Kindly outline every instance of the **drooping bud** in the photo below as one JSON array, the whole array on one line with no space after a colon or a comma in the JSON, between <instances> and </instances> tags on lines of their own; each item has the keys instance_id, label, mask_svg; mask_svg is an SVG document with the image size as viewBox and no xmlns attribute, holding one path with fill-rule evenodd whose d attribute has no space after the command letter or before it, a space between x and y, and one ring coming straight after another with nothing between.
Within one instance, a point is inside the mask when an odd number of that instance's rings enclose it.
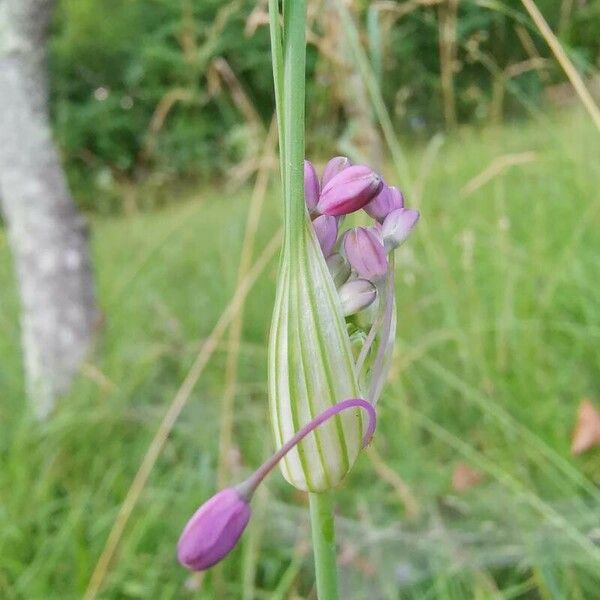
<instances>
[{"instance_id":1,"label":"drooping bud","mask_svg":"<svg viewBox=\"0 0 600 600\"><path fill-rule=\"evenodd\" d=\"M366 279L376 284L382 281L386 276L388 265L385 249L382 243L374 231L369 228L357 227L348 231L344 238L344 250L347 258L351 266L360 278Z\"/></svg>"},{"instance_id":2,"label":"drooping bud","mask_svg":"<svg viewBox=\"0 0 600 600\"><path fill-rule=\"evenodd\" d=\"M192 570L204 570L214 565L227 555L234 547L245 529L252 513L247 499L235 488L226 488L213 496L198 509L187 523L180 537L177 547L177 557L180 563Z\"/></svg>"},{"instance_id":3,"label":"drooping bud","mask_svg":"<svg viewBox=\"0 0 600 600\"><path fill-rule=\"evenodd\" d=\"M351 161L347 157L341 156L336 156L329 161L325 167L322 178L322 185L323 187L335 176L345 169L352 165Z\"/></svg>"},{"instance_id":4,"label":"drooping bud","mask_svg":"<svg viewBox=\"0 0 600 600\"><path fill-rule=\"evenodd\" d=\"M320 191L320 186L318 177L313 165L310 161L306 160L304 162L304 190L305 200L309 213L314 213L319 199Z\"/></svg>"},{"instance_id":5,"label":"drooping bud","mask_svg":"<svg viewBox=\"0 0 600 600\"><path fill-rule=\"evenodd\" d=\"M356 279L347 282L340 287L338 291L344 316L352 315L366 308L373 303L377 295L377 291L374 285L369 281L365 279Z\"/></svg>"},{"instance_id":6,"label":"drooping bud","mask_svg":"<svg viewBox=\"0 0 600 600\"><path fill-rule=\"evenodd\" d=\"M380 191L383 184L382 178L368 167L363 165L354 165L345 169L333 177L323 188L317 206L317 211L321 214L336 216L352 213L364 207Z\"/></svg>"},{"instance_id":7,"label":"drooping bud","mask_svg":"<svg viewBox=\"0 0 600 600\"><path fill-rule=\"evenodd\" d=\"M335 217L327 215L321 215L312 222L316 235L322 250L325 257L328 257L332 252L337 240L338 226L337 220Z\"/></svg>"},{"instance_id":8,"label":"drooping bud","mask_svg":"<svg viewBox=\"0 0 600 600\"><path fill-rule=\"evenodd\" d=\"M349 279L351 272L351 268L347 260L339 253L333 253L326 260L329 271L336 287L339 287Z\"/></svg>"},{"instance_id":9,"label":"drooping bud","mask_svg":"<svg viewBox=\"0 0 600 600\"><path fill-rule=\"evenodd\" d=\"M420 214L417 210L401 208L391 212L386 218L383 223L382 230L382 235L385 248L388 252L400 246L407 238L419 219Z\"/></svg>"},{"instance_id":10,"label":"drooping bud","mask_svg":"<svg viewBox=\"0 0 600 600\"><path fill-rule=\"evenodd\" d=\"M377 419L376 412L372 404L361 398L350 398L330 406L312 419L297 431L246 480L234 487L227 488L216 494L200 506L185 526L177 546L177 556L180 563L192 570L201 571L210 568L232 551L246 527L251 515L249 503L253 493L271 471L292 450L308 436L338 414L353 409L361 409L367 413L368 420L366 428L362 427L362 418L357 419L363 431L362 447L366 447L372 439L376 426Z\"/></svg>"},{"instance_id":11,"label":"drooping bud","mask_svg":"<svg viewBox=\"0 0 600 600\"><path fill-rule=\"evenodd\" d=\"M404 207L404 199L402 194L397 188L384 185L378 195L364 207L366 213L381 224L388 215L393 211Z\"/></svg>"}]
</instances>

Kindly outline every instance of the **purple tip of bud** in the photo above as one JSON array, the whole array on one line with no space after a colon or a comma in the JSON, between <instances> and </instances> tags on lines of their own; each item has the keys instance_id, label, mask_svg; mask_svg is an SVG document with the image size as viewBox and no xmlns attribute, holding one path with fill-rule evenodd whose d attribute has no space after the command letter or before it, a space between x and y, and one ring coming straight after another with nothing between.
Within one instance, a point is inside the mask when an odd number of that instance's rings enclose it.
<instances>
[{"instance_id":1,"label":"purple tip of bud","mask_svg":"<svg viewBox=\"0 0 600 600\"><path fill-rule=\"evenodd\" d=\"M346 157L338 156L333 158L329 161L325 167L322 178L322 185L323 187L335 176L348 167L352 166L351 161Z\"/></svg>"},{"instance_id":2,"label":"purple tip of bud","mask_svg":"<svg viewBox=\"0 0 600 600\"><path fill-rule=\"evenodd\" d=\"M386 277L388 264L385 250L383 244L373 229L358 227L348 231L344 238L344 249L346 256L352 267L359 277L377 283Z\"/></svg>"},{"instance_id":3,"label":"purple tip of bud","mask_svg":"<svg viewBox=\"0 0 600 600\"><path fill-rule=\"evenodd\" d=\"M314 213L319 199L320 191L320 186L318 177L313 165L310 161L306 160L304 162L304 186L305 202L310 213Z\"/></svg>"},{"instance_id":4,"label":"purple tip of bud","mask_svg":"<svg viewBox=\"0 0 600 600\"><path fill-rule=\"evenodd\" d=\"M405 241L420 218L420 214L417 210L401 208L391 212L386 218L382 226L382 235L385 247L387 251L393 250L399 246Z\"/></svg>"},{"instance_id":5,"label":"purple tip of bud","mask_svg":"<svg viewBox=\"0 0 600 600\"><path fill-rule=\"evenodd\" d=\"M364 279L356 279L347 282L340 287L338 291L344 316L350 316L366 308L374 302L377 294L376 288L371 282Z\"/></svg>"},{"instance_id":6,"label":"purple tip of bud","mask_svg":"<svg viewBox=\"0 0 600 600\"><path fill-rule=\"evenodd\" d=\"M402 194L397 188L384 185L378 195L363 208L371 217L380 223L383 223L388 214L404 206L404 199Z\"/></svg>"},{"instance_id":7,"label":"purple tip of bud","mask_svg":"<svg viewBox=\"0 0 600 600\"><path fill-rule=\"evenodd\" d=\"M364 207L381 190L383 183L382 178L368 167L363 165L355 165L345 169L333 177L323 188L316 210L321 214L336 216L352 213Z\"/></svg>"},{"instance_id":8,"label":"purple tip of bud","mask_svg":"<svg viewBox=\"0 0 600 600\"><path fill-rule=\"evenodd\" d=\"M327 215L321 215L312 222L318 240L325 257L331 255L337 240L338 228L337 220L335 217Z\"/></svg>"},{"instance_id":9,"label":"purple tip of bud","mask_svg":"<svg viewBox=\"0 0 600 600\"><path fill-rule=\"evenodd\" d=\"M250 518L251 510L248 502L239 491L234 488L226 488L215 495L203 504L194 514L188 522L182 533L177 546L177 557L180 563L191 570L200 571L207 569L223 559L235 546L243 532Z\"/></svg>"}]
</instances>

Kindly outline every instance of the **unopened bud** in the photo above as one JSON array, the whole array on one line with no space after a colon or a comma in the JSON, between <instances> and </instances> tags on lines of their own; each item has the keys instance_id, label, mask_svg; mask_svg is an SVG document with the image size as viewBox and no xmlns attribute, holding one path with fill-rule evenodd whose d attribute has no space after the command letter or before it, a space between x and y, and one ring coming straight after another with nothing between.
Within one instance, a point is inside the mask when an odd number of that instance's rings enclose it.
<instances>
[{"instance_id":1,"label":"unopened bud","mask_svg":"<svg viewBox=\"0 0 600 600\"><path fill-rule=\"evenodd\" d=\"M321 215L312 222L316 235L322 250L325 257L329 256L332 252L337 240L338 227L337 220L335 217L327 215Z\"/></svg>"},{"instance_id":2,"label":"unopened bud","mask_svg":"<svg viewBox=\"0 0 600 600\"><path fill-rule=\"evenodd\" d=\"M391 212L386 218L383 223L382 230L382 235L385 248L388 252L400 246L407 238L419 219L420 214L417 210L401 208Z\"/></svg>"},{"instance_id":3,"label":"unopened bud","mask_svg":"<svg viewBox=\"0 0 600 600\"><path fill-rule=\"evenodd\" d=\"M388 214L397 209L404 207L404 199L402 194L397 188L384 185L378 195L363 208L371 217L380 223L383 223Z\"/></svg>"},{"instance_id":4,"label":"unopened bud","mask_svg":"<svg viewBox=\"0 0 600 600\"><path fill-rule=\"evenodd\" d=\"M351 268L347 260L339 253L334 253L327 257L326 262L334 283L336 287L339 287L349 279L351 272Z\"/></svg>"},{"instance_id":5,"label":"unopened bud","mask_svg":"<svg viewBox=\"0 0 600 600\"><path fill-rule=\"evenodd\" d=\"M199 571L207 569L221 560L233 549L246 527L251 515L251 509L247 500L236 488L226 488L213 496L200 507L189 520L182 533L177 546L177 557L180 563L192 570Z\"/></svg>"},{"instance_id":6,"label":"unopened bud","mask_svg":"<svg viewBox=\"0 0 600 600\"><path fill-rule=\"evenodd\" d=\"M306 160L304 162L304 192L306 205L310 213L314 213L319 199L320 191L320 184L314 167L310 161Z\"/></svg>"},{"instance_id":7,"label":"unopened bud","mask_svg":"<svg viewBox=\"0 0 600 600\"><path fill-rule=\"evenodd\" d=\"M365 279L356 279L347 282L340 287L338 291L344 316L350 316L366 308L373 303L376 297L377 293L375 286L369 281Z\"/></svg>"},{"instance_id":8,"label":"unopened bud","mask_svg":"<svg viewBox=\"0 0 600 600\"><path fill-rule=\"evenodd\" d=\"M344 250L347 258L351 266L360 278L366 279L374 283L378 283L385 278L387 271L388 263L384 247L382 243L375 232L368 228L358 227L348 231L344 238Z\"/></svg>"},{"instance_id":9,"label":"unopened bud","mask_svg":"<svg viewBox=\"0 0 600 600\"><path fill-rule=\"evenodd\" d=\"M318 213L336 216L352 213L364 207L380 190L383 185L382 178L368 167L361 165L355 165L345 169L333 177L323 188L317 207Z\"/></svg>"},{"instance_id":10,"label":"unopened bud","mask_svg":"<svg viewBox=\"0 0 600 600\"><path fill-rule=\"evenodd\" d=\"M345 169L352 165L351 161L346 157L342 156L338 156L331 159L327 164L323 172L322 181L322 185L323 187L335 176Z\"/></svg>"}]
</instances>

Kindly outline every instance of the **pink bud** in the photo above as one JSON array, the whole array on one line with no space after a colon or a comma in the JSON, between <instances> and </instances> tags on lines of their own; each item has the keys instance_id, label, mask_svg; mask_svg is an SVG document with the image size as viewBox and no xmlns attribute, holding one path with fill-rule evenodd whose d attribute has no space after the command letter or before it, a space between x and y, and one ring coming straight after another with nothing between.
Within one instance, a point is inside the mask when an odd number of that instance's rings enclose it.
<instances>
[{"instance_id":1,"label":"pink bud","mask_svg":"<svg viewBox=\"0 0 600 600\"><path fill-rule=\"evenodd\" d=\"M233 549L243 532L250 518L251 510L247 500L234 488L226 488L209 499L197 510L188 522L182 533L177 546L177 556L180 563L192 570L199 571L207 569L221 560Z\"/></svg>"},{"instance_id":2,"label":"pink bud","mask_svg":"<svg viewBox=\"0 0 600 600\"><path fill-rule=\"evenodd\" d=\"M336 216L352 213L364 207L380 190L383 185L382 178L368 167L363 165L354 165L345 169L333 177L323 188L317 207L318 213Z\"/></svg>"},{"instance_id":3,"label":"pink bud","mask_svg":"<svg viewBox=\"0 0 600 600\"><path fill-rule=\"evenodd\" d=\"M352 315L366 308L374 302L377 294L376 288L371 282L364 279L354 279L343 284L338 291L343 313L346 316Z\"/></svg>"},{"instance_id":4,"label":"pink bud","mask_svg":"<svg viewBox=\"0 0 600 600\"><path fill-rule=\"evenodd\" d=\"M325 257L328 257L332 252L337 240L338 227L337 220L335 217L327 215L321 215L312 222L318 240Z\"/></svg>"},{"instance_id":5,"label":"pink bud","mask_svg":"<svg viewBox=\"0 0 600 600\"><path fill-rule=\"evenodd\" d=\"M384 185L378 195L365 206L364 209L371 217L380 223L382 223L389 213L404 206L404 199L402 194L397 188Z\"/></svg>"},{"instance_id":6,"label":"pink bud","mask_svg":"<svg viewBox=\"0 0 600 600\"><path fill-rule=\"evenodd\" d=\"M324 187L334 176L338 174L345 169L352 165L351 161L346 157L338 156L333 158L329 161L325 167L322 178L322 186Z\"/></svg>"},{"instance_id":7,"label":"pink bud","mask_svg":"<svg viewBox=\"0 0 600 600\"><path fill-rule=\"evenodd\" d=\"M320 191L320 184L314 167L310 161L306 160L304 162L304 192L306 205L310 213L314 212L319 199Z\"/></svg>"},{"instance_id":8,"label":"pink bud","mask_svg":"<svg viewBox=\"0 0 600 600\"><path fill-rule=\"evenodd\" d=\"M346 256L352 267L359 277L377 283L384 279L386 275L388 265L384 246L374 231L368 228L358 227L348 231L344 238L344 248Z\"/></svg>"},{"instance_id":9,"label":"pink bud","mask_svg":"<svg viewBox=\"0 0 600 600\"><path fill-rule=\"evenodd\" d=\"M382 227L382 236L386 250L389 251L394 249L401 245L407 238L419 219L420 214L417 210L401 208L391 212L384 221Z\"/></svg>"}]
</instances>

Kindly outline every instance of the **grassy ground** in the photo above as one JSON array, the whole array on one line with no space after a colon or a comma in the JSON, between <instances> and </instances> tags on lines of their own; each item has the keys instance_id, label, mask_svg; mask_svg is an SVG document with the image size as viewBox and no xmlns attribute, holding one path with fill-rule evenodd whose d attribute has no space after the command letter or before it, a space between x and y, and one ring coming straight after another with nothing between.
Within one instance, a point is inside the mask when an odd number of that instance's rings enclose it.
<instances>
[{"instance_id":1,"label":"grassy ground","mask_svg":"<svg viewBox=\"0 0 600 600\"><path fill-rule=\"evenodd\" d=\"M596 450L574 460L569 453L570 437L580 399L600 400L600 139L584 115L568 114L556 119L481 132L462 131L423 162L415 151L416 195L424 218L398 261L398 351L381 407L374 462L364 455L336 497L339 510L340 572L346 598L549 598L597 598L600 585L600 519L600 453ZM121 503L160 420L205 339L233 293L249 192L230 198L208 192L164 212L93 222L93 252L106 326L86 371L50 422L38 425L27 414L21 381L16 302L6 243L0 232L0 597L8 599L80 599ZM274 475L254 503L256 516L243 544L217 574L192 579L174 561L174 545L185 519L214 488L225 351L221 345L204 373L162 453L134 511L105 582L101 598L287 598L310 597L312 579L305 498ZM240 475L263 459L272 449L266 410L266 344L277 262L273 260L247 300L240 360L232 470ZM501 155L527 152L531 161L503 170L488 182L470 182ZM451 490L451 472L460 461L483 473L482 482L461 494ZM262 248L278 226L278 201L271 196L257 241ZM389 474L401 475L407 490Z\"/></svg>"}]
</instances>

